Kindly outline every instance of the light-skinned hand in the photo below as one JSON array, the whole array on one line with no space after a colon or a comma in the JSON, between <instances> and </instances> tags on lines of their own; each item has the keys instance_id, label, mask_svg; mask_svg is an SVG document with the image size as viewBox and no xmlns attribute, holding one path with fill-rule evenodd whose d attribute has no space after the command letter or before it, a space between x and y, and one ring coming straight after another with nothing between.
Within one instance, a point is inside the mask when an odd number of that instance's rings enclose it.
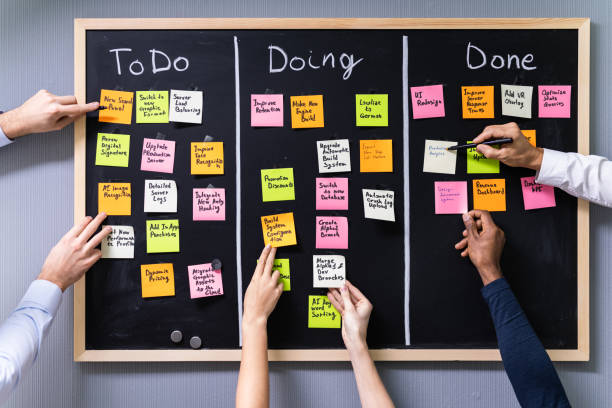
<instances>
[{"instance_id":1,"label":"light-skinned hand","mask_svg":"<svg viewBox=\"0 0 612 408\"><path fill-rule=\"evenodd\" d=\"M0 115L0 127L9 139L14 139L28 134L48 132L61 129L76 120L78 117L99 107L99 103L95 102L84 104L78 104L75 96L57 96L45 90L41 90L17 108Z\"/></svg>"},{"instance_id":2,"label":"light-skinned hand","mask_svg":"<svg viewBox=\"0 0 612 408\"><path fill-rule=\"evenodd\" d=\"M330 289L327 294L329 300L342 316L342 338L349 353L357 352L363 349L367 349L366 337L369 320L373 307L372 305L362 292L347 280L344 287Z\"/></svg>"},{"instance_id":3,"label":"light-skinned hand","mask_svg":"<svg viewBox=\"0 0 612 408\"><path fill-rule=\"evenodd\" d=\"M101 242L113 229L109 226L105 226L101 231L94 235L106 217L106 213L100 213L93 219L90 217L85 217L77 224L65 235L60 240L51 250L46 259L38 279L47 280L57 285L63 291L80 279L91 266L101 258L101 251L96 248Z\"/></svg>"},{"instance_id":4,"label":"light-skinned hand","mask_svg":"<svg viewBox=\"0 0 612 408\"><path fill-rule=\"evenodd\" d=\"M498 160L507 165L513 167L522 167L532 169L538 171L541 166L543 155L543 149L531 145L527 139L522 133L516 123L512 122L508 124L487 126L477 137L473 139L473 143L481 143L488 140L504 138L511 138L513 142L500 145L499 149L486 145L480 145L476 147L477 151L483 154L488 158Z\"/></svg>"}]
</instances>

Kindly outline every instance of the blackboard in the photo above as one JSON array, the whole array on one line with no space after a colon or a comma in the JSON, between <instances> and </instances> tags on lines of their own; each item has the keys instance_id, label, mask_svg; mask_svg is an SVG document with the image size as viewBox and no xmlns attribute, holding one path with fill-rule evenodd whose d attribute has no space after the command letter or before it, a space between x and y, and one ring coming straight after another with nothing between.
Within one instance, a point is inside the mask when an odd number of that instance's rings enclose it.
<instances>
[{"instance_id":1,"label":"blackboard","mask_svg":"<svg viewBox=\"0 0 612 408\"><path fill-rule=\"evenodd\" d=\"M502 260L503 271L541 340L556 360L588 360L588 309L584 309L584 297L588 295L588 247L578 242L589 207L557 189L555 208L524 211L519 178L533 175L533 171L502 166L499 175L466 174L466 155L458 155L456 175L423 173L424 139L467 141L488 125L516 121L522 129L536 129L538 146L564 151L588 150L588 79L584 74L584 20L507 20L507 27L488 20L456 21L382 19L333 23L323 20L281 20L271 27L269 21L248 20L251 24L219 20L78 20L75 35L77 97L88 101L99 100L100 89L141 90L195 89L204 91L203 125L99 123L96 114L77 124L75 151L75 215L96 214L98 206L97 183L112 181L132 182L132 216L109 216L108 225L134 225L136 239L134 260L102 259L75 289L75 360L144 360L239 359L241 301L263 243L260 216L293 211L299 244L279 249L277 257L290 259L291 290L283 294L267 325L272 359L345 359L340 329L308 329L308 295L324 295L327 290L312 288L312 254L340 254L346 257L348 279L363 290L374 305L367 341L380 359L497 359L496 340L488 310L479 292L482 285L470 261L462 260L453 248L463 227L459 215L434 215L434 181L468 180L469 206L472 202L471 181L480 178L505 178L508 211L493 214L497 223L505 230L508 242ZM350 144L352 172L337 175L349 177L349 211L315 211L314 198L318 170L316 141L348 138ZM501 116L500 84L530 85L572 85L570 119L538 119L535 91L532 120ZM217 176L192 176L189 170L189 143L203 141L206 135L224 143L225 173ZM187 266L209 262L215 258L222 260L224 296L190 299ZM191 190L209 185L226 188L226 222L192 222ZM140 264L166 262L174 264L176 296L142 299L140 289ZM177 214L147 214L143 212L144 179L173 179L179 188ZM94 166L97 132L131 134L129 168ZM142 172L139 165L143 139L156 137L177 141L173 174ZM146 254L145 220L180 219L180 253ZM349 216L349 248L345 250L315 250L315 217L319 215ZM461 85L495 85L495 119L461 119ZM250 94L279 93L284 95L284 127L273 128L250 127ZM288 97L323 94L325 122L324 128L292 130ZM446 113L442 118L413 120L408 87L443 84ZM393 139L393 173L363 173L359 171L359 140ZM272 202L261 201L260 169L293 167L296 200ZM389 127L355 127L355 94L389 94ZM364 219L361 188L395 191L395 223ZM466 57L467 44L477 45L488 57L533 54L535 68L467 68ZM166 53L171 60L180 56L189 59L189 69L152 72L151 48ZM306 61L304 69L271 73L271 45L284 50L289 62L294 55ZM134 59L143 63L143 74L132 75L127 67ZM192 335L203 338L202 350L190 350L188 340ZM336 60L335 67L314 68L331 52ZM170 341L170 331L180 329L185 339L177 345ZM117 56L111 49L128 49Z\"/></svg>"}]
</instances>

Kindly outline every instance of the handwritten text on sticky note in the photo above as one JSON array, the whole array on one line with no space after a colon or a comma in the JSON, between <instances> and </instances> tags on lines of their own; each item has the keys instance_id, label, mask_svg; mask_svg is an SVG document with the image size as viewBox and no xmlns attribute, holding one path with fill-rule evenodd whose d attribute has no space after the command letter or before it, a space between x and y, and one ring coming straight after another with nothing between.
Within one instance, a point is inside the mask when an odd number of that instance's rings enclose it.
<instances>
[{"instance_id":1,"label":"handwritten text on sticky note","mask_svg":"<svg viewBox=\"0 0 612 408\"><path fill-rule=\"evenodd\" d=\"M191 299L213 296L223 295L223 287L221 270L214 270L211 263L188 266L188 270L190 291L190 295Z\"/></svg>"},{"instance_id":2,"label":"handwritten text on sticky note","mask_svg":"<svg viewBox=\"0 0 612 408\"><path fill-rule=\"evenodd\" d=\"M290 99L291 110L292 128L317 128L324 127L323 96L321 95L308 95L306 96L291 96Z\"/></svg>"},{"instance_id":3,"label":"handwritten text on sticky note","mask_svg":"<svg viewBox=\"0 0 612 408\"><path fill-rule=\"evenodd\" d=\"M448 182L434 182L435 200L435 214L462 214L468 211L468 206L467 181L452 181Z\"/></svg>"},{"instance_id":4,"label":"handwritten text on sticky note","mask_svg":"<svg viewBox=\"0 0 612 408\"><path fill-rule=\"evenodd\" d=\"M467 160L467 173L500 173L500 164L498 160L486 158L482 153L478 152L476 148L470 148L466 150ZM466 142L471 144L471 141Z\"/></svg>"},{"instance_id":5,"label":"handwritten text on sticky note","mask_svg":"<svg viewBox=\"0 0 612 408\"><path fill-rule=\"evenodd\" d=\"M102 258L126 259L130 259L134 258L134 252L135 238L133 226L125 226L111 225L112 230L111 233L102 240L101 247Z\"/></svg>"},{"instance_id":6,"label":"handwritten text on sticky note","mask_svg":"<svg viewBox=\"0 0 612 408\"><path fill-rule=\"evenodd\" d=\"M145 180L144 199L144 212L149 213L160 213L177 212L177 188L174 180Z\"/></svg>"},{"instance_id":7,"label":"handwritten text on sticky note","mask_svg":"<svg viewBox=\"0 0 612 408\"><path fill-rule=\"evenodd\" d=\"M316 210L348 210L348 178L316 178L315 184L316 202Z\"/></svg>"},{"instance_id":8,"label":"handwritten text on sticky note","mask_svg":"<svg viewBox=\"0 0 612 408\"><path fill-rule=\"evenodd\" d=\"M317 216L315 224L316 240L316 248L325 249L348 249L348 221L346 217Z\"/></svg>"},{"instance_id":9,"label":"handwritten text on sticky note","mask_svg":"<svg viewBox=\"0 0 612 408\"><path fill-rule=\"evenodd\" d=\"M187 123L202 124L203 95L203 91L170 90L170 100L169 121L172 122Z\"/></svg>"},{"instance_id":10,"label":"handwritten text on sticky note","mask_svg":"<svg viewBox=\"0 0 612 408\"><path fill-rule=\"evenodd\" d=\"M308 310L308 328L341 328L341 316L326 296L318 296L310 295L308 298L309 305Z\"/></svg>"},{"instance_id":11,"label":"handwritten text on sticky note","mask_svg":"<svg viewBox=\"0 0 612 408\"><path fill-rule=\"evenodd\" d=\"M141 171L148 171L168 173L173 173L174 160L175 154L175 141L168 140L144 138L143 143L141 166Z\"/></svg>"},{"instance_id":12,"label":"handwritten text on sticky note","mask_svg":"<svg viewBox=\"0 0 612 408\"><path fill-rule=\"evenodd\" d=\"M99 122L105 122L123 124L131 124L132 116L132 111L134 95L133 92L126 92L102 89L100 96L100 105L105 107L106 109L99 111Z\"/></svg>"},{"instance_id":13,"label":"handwritten text on sticky note","mask_svg":"<svg viewBox=\"0 0 612 408\"><path fill-rule=\"evenodd\" d=\"M146 220L146 233L147 253L158 253L179 252L179 220L176 219L172 220Z\"/></svg>"},{"instance_id":14,"label":"handwritten text on sticky note","mask_svg":"<svg viewBox=\"0 0 612 408\"><path fill-rule=\"evenodd\" d=\"M313 255L313 287L318 288L331 288L344 286L346 278L346 266L345 257L340 255Z\"/></svg>"},{"instance_id":15,"label":"handwritten text on sticky note","mask_svg":"<svg viewBox=\"0 0 612 408\"><path fill-rule=\"evenodd\" d=\"M442 85L432 85L428 86L411 87L412 107L413 119L432 118L445 116L445 111Z\"/></svg>"},{"instance_id":16,"label":"handwritten text on sticky note","mask_svg":"<svg viewBox=\"0 0 612 408\"><path fill-rule=\"evenodd\" d=\"M423 172L449 174L455 174L456 168L457 152L447 150L448 147L457 145L457 142L453 142L436 140L425 140L425 148L424 157Z\"/></svg>"},{"instance_id":17,"label":"handwritten text on sticky note","mask_svg":"<svg viewBox=\"0 0 612 408\"><path fill-rule=\"evenodd\" d=\"M520 179L521 183L525 210L555 207L556 203L554 192L554 187L547 185L539 184L535 182L535 176L530 177L525 177Z\"/></svg>"},{"instance_id":18,"label":"handwritten text on sticky note","mask_svg":"<svg viewBox=\"0 0 612 408\"><path fill-rule=\"evenodd\" d=\"M128 167L129 162L130 140L130 135L124 134L120 134L98 133L97 138L96 154L95 165L101 166Z\"/></svg>"},{"instance_id":19,"label":"handwritten text on sticky note","mask_svg":"<svg viewBox=\"0 0 612 408\"><path fill-rule=\"evenodd\" d=\"M494 118L494 86L463 86L461 88L463 119L469 119Z\"/></svg>"},{"instance_id":20,"label":"handwritten text on sticky note","mask_svg":"<svg viewBox=\"0 0 612 408\"><path fill-rule=\"evenodd\" d=\"M320 173L351 172L350 148L348 139L335 140L317 141L317 146L319 170Z\"/></svg>"},{"instance_id":21,"label":"handwritten text on sticky note","mask_svg":"<svg viewBox=\"0 0 612 408\"><path fill-rule=\"evenodd\" d=\"M131 183L98 183L98 212L104 212L108 215L131 215Z\"/></svg>"},{"instance_id":22,"label":"handwritten text on sticky note","mask_svg":"<svg viewBox=\"0 0 612 408\"><path fill-rule=\"evenodd\" d=\"M553 85L555 86L539 86L538 89L539 111L539 118L570 118L571 112L571 86Z\"/></svg>"},{"instance_id":23,"label":"handwritten text on sticky note","mask_svg":"<svg viewBox=\"0 0 612 408\"><path fill-rule=\"evenodd\" d=\"M225 216L226 203L225 198L225 188L193 188L193 221L225 221Z\"/></svg>"},{"instance_id":24,"label":"handwritten text on sticky note","mask_svg":"<svg viewBox=\"0 0 612 408\"><path fill-rule=\"evenodd\" d=\"M532 97L533 87L531 86L527 86L509 85L501 84L502 104L502 115L509 116L527 118L531 118Z\"/></svg>"},{"instance_id":25,"label":"handwritten text on sticky note","mask_svg":"<svg viewBox=\"0 0 612 408\"><path fill-rule=\"evenodd\" d=\"M142 296L143 298L156 297L175 296L175 292L174 277L173 264L169 263L162 263L158 264L147 264L141 265L141 280Z\"/></svg>"},{"instance_id":26,"label":"handwritten text on sticky note","mask_svg":"<svg viewBox=\"0 0 612 408\"><path fill-rule=\"evenodd\" d=\"M388 126L388 94L356 94L356 126L375 126L384 127Z\"/></svg>"},{"instance_id":27,"label":"handwritten text on sticky note","mask_svg":"<svg viewBox=\"0 0 612 408\"><path fill-rule=\"evenodd\" d=\"M281 214L262 216L261 219L262 229L265 245L269 244L273 247L278 247L296 245L297 241L293 213L283 213Z\"/></svg>"},{"instance_id":28,"label":"handwritten text on sticky note","mask_svg":"<svg viewBox=\"0 0 612 408\"><path fill-rule=\"evenodd\" d=\"M365 218L389 221L395 221L394 202L394 191L384 190L362 189L364 209L364 214Z\"/></svg>"},{"instance_id":29,"label":"handwritten text on sticky note","mask_svg":"<svg viewBox=\"0 0 612 408\"><path fill-rule=\"evenodd\" d=\"M392 139L387 139L385 140L360 140L360 172L393 172Z\"/></svg>"},{"instance_id":30,"label":"handwritten text on sticky note","mask_svg":"<svg viewBox=\"0 0 612 408\"><path fill-rule=\"evenodd\" d=\"M492 211L506 211L506 194L505 179L479 179L477 180L473 180L473 193L474 209Z\"/></svg>"},{"instance_id":31,"label":"handwritten text on sticky note","mask_svg":"<svg viewBox=\"0 0 612 408\"><path fill-rule=\"evenodd\" d=\"M169 115L168 111L169 107L168 96L168 91L136 91L136 123L169 123Z\"/></svg>"},{"instance_id":32,"label":"handwritten text on sticky note","mask_svg":"<svg viewBox=\"0 0 612 408\"><path fill-rule=\"evenodd\" d=\"M278 201L295 200L295 190L293 168L278 168L276 169L261 169L262 202Z\"/></svg>"},{"instance_id":33,"label":"handwritten text on sticky note","mask_svg":"<svg viewBox=\"0 0 612 408\"><path fill-rule=\"evenodd\" d=\"M251 94L251 127L281 127L284 125L283 114L283 94Z\"/></svg>"},{"instance_id":34,"label":"handwritten text on sticky note","mask_svg":"<svg viewBox=\"0 0 612 408\"><path fill-rule=\"evenodd\" d=\"M207 175L224 174L224 157L223 142L191 142L191 174L196 175Z\"/></svg>"}]
</instances>

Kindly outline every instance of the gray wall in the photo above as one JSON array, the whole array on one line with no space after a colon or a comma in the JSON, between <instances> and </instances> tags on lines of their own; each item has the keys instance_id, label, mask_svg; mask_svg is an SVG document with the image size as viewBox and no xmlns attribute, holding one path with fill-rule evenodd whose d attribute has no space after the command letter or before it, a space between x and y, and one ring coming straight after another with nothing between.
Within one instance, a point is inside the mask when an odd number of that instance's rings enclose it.
<instances>
[{"instance_id":1,"label":"gray wall","mask_svg":"<svg viewBox=\"0 0 612 408\"><path fill-rule=\"evenodd\" d=\"M611 77L612 2L583 0L538 1L526 0L439 1L343 0L262 1L250 0L185 1L67 0L44 1L24 0L2 0L0 6L0 108L7 109L18 105L41 87L59 94L73 93L73 18L92 17L588 17L592 18L591 74L591 152L612 158L612 127L610 123L612 86ZM34 369L24 379L7 405L11 407L106 407L229 406L233 404L238 365L233 363L144 364L77 364L72 362L72 291L65 294L63 304ZM73 162L72 127L62 131L25 138L0 152L0 320L9 314L39 270L49 249L72 224ZM383 379L398 406L433 407L513 407L518 405L500 363L406 363L377 364ZM591 362L556 364L572 404L582 407L608 406L612 400L612 315L612 271L612 210L591 207ZM351 368L347 363L279 363L271 365L272 406L351 407L359 404Z\"/></svg>"}]
</instances>

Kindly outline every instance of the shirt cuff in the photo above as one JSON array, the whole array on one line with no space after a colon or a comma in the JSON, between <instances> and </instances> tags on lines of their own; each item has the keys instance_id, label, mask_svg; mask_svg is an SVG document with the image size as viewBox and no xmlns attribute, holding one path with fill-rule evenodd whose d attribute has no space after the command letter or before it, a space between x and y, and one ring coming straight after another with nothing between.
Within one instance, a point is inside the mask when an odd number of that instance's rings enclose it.
<instances>
[{"instance_id":1,"label":"shirt cuff","mask_svg":"<svg viewBox=\"0 0 612 408\"><path fill-rule=\"evenodd\" d=\"M502 277L491 282L482 288L481 291L482 296L487 300L502 290L509 289L510 287L506 280Z\"/></svg>"},{"instance_id":2,"label":"shirt cuff","mask_svg":"<svg viewBox=\"0 0 612 408\"><path fill-rule=\"evenodd\" d=\"M544 148L542 161L540 169L536 174L535 183L550 185L557 187L563 183L566 177L568 157L567 153L557 151Z\"/></svg>"},{"instance_id":3,"label":"shirt cuff","mask_svg":"<svg viewBox=\"0 0 612 408\"><path fill-rule=\"evenodd\" d=\"M1 148L9 144L13 143L13 140L9 139L5 134L3 130L0 127L0 148Z\"/></svg>"},{"instance_id":4,"label":"shirt cuff","mask_svg":"<svg viewBox=\"0 0 612 408\"><path fill-rule=\"evenodd\" d=\"M41 279L37 279L32 282L22 299L17 309L26 308L37 308L46 311L54 317L60 305L62 297L62 291L57 285L49 281Z\"/></svg>"}]
</instances>

